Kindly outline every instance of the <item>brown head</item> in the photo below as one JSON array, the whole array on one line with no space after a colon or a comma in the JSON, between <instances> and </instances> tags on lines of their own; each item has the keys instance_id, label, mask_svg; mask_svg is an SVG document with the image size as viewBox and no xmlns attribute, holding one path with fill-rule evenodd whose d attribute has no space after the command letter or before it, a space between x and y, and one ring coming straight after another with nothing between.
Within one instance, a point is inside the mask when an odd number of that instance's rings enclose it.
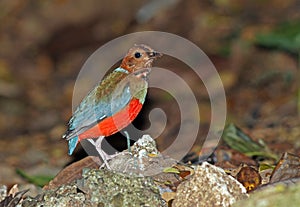
<instances>
[{"instance_id":1,"label":"brown head","mask_svg":"<svg viewBox=\"0 0 300 207\"><path fill-rule=\"evenodd\" d=\"M153 60L157 58L162 56L162 54L155 51L153 49L146 45L142 44L138 45L136 45L130 49L122 61L121 65L120 67L129 71L129 72L133 72L140 69L153 67L152 66L152 64Z\"/></svg>"}]
</instances>

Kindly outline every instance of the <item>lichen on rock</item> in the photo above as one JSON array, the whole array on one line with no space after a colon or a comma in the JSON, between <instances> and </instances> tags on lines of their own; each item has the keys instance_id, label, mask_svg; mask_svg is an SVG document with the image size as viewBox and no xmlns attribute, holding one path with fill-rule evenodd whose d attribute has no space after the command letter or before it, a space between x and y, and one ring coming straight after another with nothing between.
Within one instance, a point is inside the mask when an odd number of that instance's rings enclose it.
<instances>
[{"instance_id":1,"label":"lichen on rock","mask_svg":"<svg viewBox=\"0 0 300 207\"><path fill-rule=\"evenodd\" d=\"M99 169L87 169L83 171L82 178L70 184L64 185L52 190L45 191L43 196L38 198L26 198L21 205L25 207L34 206L54 206L58 207L62 206L66 207L67 206L73 207L80 206L93 206L114 207L118 207L122 206L126 207L143 206L163 206L165 205L159 194L159 190L150 177L136 177L116 172L109 171L105 169L97 170Z\"/></svg>"}]
</instances>

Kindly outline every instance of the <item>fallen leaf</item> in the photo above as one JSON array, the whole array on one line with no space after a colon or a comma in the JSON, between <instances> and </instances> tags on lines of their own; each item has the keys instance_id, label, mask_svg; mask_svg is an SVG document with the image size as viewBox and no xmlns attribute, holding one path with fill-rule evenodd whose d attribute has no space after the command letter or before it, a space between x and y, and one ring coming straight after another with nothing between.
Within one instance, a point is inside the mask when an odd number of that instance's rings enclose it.
<instances>
[{"instance_id":1,"label":"fallen leaf","mask_svg":"<svg viewBox=\"0 0 300 207\"><path fill-rule=\"evenodd\" d=\"M283 154L280 160L277 165L273 171L270 179L270 183L274 183L280 181L289 179L294 178L300 177L300 157L286 152L286 153Z\"/></svg>"}]
</instances>

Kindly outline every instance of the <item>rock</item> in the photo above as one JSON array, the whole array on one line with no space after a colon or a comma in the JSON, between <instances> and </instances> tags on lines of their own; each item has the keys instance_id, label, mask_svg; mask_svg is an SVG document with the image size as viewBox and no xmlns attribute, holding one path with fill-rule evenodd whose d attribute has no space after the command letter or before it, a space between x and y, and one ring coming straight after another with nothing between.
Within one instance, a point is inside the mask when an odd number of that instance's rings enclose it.
<instances>
[{"instance_id":1,"label":"rock","mask_svg":"<svg viewBox=\"0 0 300 207\"><path fill-rule=\"evenodd\" d=\"M7 186L3 185L0 185L0 202L5 199L5 198L7 195Z\"/></svg>"},{"instance_id":2,"label":"rock","mask_svg":"<svg viewBox=\"0 0 300 207\"><path fill-rule=\"evenodd\" d=\"M131 148L131 153L125 151L119 154L110 160L109 164L112 169L118 172L129 174L133 174L141 176L153 176L162 173L165 168L175 165L177 161L169 157L164 156L157 150L155 140L148 135L145 135L137 141Z\"/></svg>"},{"instance_id":3,"label":"rock","mask_svg":"<svg viewBox=\"0 0 300 207\"><path fill-rule=\"evenodd\" d=\"M299 178L296 184L291 178L290 182L288 182L289 180L267 186L260 190L258 190L250 194L250 198L238 202L234 204L234 207L254 207L252 206L259 207L281 207L285 206L292 207L298 207L300 202L300 183Z\"/></svg>"},{"instance_id":4,"label":"rock","mask_svg":"<svg viewBox=\"0 0 300 207\"><path fill-rule=\"evenodd\" d=\"M82 171L84 168L97 169L99 168L99 163L101 163L99 157L91 156L90 156L83 158L83 159L73 163L62 170L46 185L42 189L47 190L53 189L65 184L70 183L75 180L78 179L82 178Z\"/></svg>"},{"instance_id":5,"label":"rock","mask_svg":"<svg viewBox=\"0 0 300 207\"><path fill-rule=\"evenodd\" d=\"M70 184L63 185L55 189L45 191L43 196L37 199L33 198L27 198L23 201L22 206L57 206L55 207L66 206L74 207L91 206L116 207L124 206L122 207L157 206L165 206L165 203L159 195L159 191L152 178L129 176L125 174L109 171L105 169L97 170L99 169L85 169L82 174L82 178Z\"/></svg>"},{"instance_id":6,"label":"rock","mask_svg":"<svg viewBox=\"0 0 300 207\"><path fill-rule=\"evenodd\" d=\"M89 169L98 166L99 159L95 160L91 157L74 164L63 171L45 188L42 194L35 198L27 198L23 201L22 206L68 206L76 207L81 206L124 207L144 206L158 207L170 205L173 201L172 207L201 206L230 206L239 199L247 197L245 188L237 181L232 177L226 174L221 168L205 163L199 166L188 166L178 163L174 159L164 156L157 150L155 141L149 135L145 135L133 145L130 153L126 151L118 154L108 162L112 170L104 169ZM165 200L161 197L164 196Z\"/></svg>"},{"instance_id":7,"label":"rock","mask_svg":"<svg viewBox=\"0 0 300 207\"><path fill-rule=\"evenodd\" d=\"M204 162L204 163L196 168L194 176L180 184L177 189L177 193L173 202L173 207L198 207L202 206L209 207L225 207L230 206L238 200L247 197L246 190L241 184L232 177L226 174L224 170L222 169Z\"/></svg>"}]
</instances>

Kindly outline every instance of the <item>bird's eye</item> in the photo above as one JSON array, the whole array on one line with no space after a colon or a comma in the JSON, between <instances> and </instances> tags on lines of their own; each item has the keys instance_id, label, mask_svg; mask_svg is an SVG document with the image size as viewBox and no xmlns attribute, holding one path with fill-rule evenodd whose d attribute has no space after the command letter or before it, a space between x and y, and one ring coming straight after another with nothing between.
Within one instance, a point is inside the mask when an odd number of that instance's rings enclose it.
<instances>
[{"instance_id":1,"label":"bird's eye","mask_svg":"<svg viewBox=\"0 0 300 207\"><path fill-rule=\"evenodd\" d=\"M140 52L137 52L134 54L135 58L140 58L142 56Z\"/></svg>"}]
</instances>

